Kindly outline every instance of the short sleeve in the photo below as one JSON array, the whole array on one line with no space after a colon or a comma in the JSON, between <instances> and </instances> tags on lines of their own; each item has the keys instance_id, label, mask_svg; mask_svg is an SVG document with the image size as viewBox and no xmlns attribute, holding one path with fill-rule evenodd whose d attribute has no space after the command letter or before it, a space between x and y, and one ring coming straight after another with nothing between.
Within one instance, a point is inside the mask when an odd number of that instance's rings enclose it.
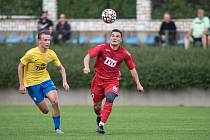
<instances>
[{"instance_id":1,"label":"short sleeve","mask_svg":"<svg viewBox=\"0 0 210 140\"><path fill-rule=\"evenodd\" d=\"M89 50L88 51L87 53L91 56L89 57L92 58L96 56L100 53L104 46L105 45L100 45L96 46L96 47Z\"/></svg>"},{"instance_id":2,"label":"short sleeve","mask_svg":"<svg viewBox=\"0 0 210 140\"><path fill-rule=\"evenodd\" d=\"M30 53L28 52L25 53L25 54L20 60L23 65L27 65L31 60L32 57Z\"/></svg>"},{"instance_id":3,"label":"short sleeve","mask_svg":"<svg viewBox=\"0 0 210 140\"><path fill-rule=\"evenodd\" d=\"M57 56L55 52L53 52L52 58L53 56L52 60L53 59L52 63L57 67L61 66L61 63Z\"/></svg>"},{"instance_id":4,"label":"short sleeve","mask_svg":"<svg viewBox=\"0 0 210 140\"><path fill-rule=\"evenodd\" d=\"M133 70L131 69L135 68L135 64L132 56L127 50L126 53L125 62L129 69L129 70Z\"/></svg>"},{"instance_id":5,"label":"short sleeve","mask_svg":"<svg viewBox=\"0 0 210 140\"><path fill-rule=\"evenodd\" d=\"M205 17L204 21L205 23L205 27L208 28L210 27L210 22L208 17Z\"/></svg>"}]
</instances>

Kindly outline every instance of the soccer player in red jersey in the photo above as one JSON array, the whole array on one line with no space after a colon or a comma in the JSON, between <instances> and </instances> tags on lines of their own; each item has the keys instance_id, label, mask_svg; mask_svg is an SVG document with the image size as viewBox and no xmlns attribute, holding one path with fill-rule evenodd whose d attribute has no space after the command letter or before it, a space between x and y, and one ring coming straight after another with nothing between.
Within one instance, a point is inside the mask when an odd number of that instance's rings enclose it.
<instances>
[{"instance_id":1,"label":"soccer player in red jersey","mask_svg":"<svg viewBox=\"0 0 210 140\"><path fill-rule=\"evenodd\" d=\"M110 44L103 44L99 45L94 48L90 49L84 59L84 68L83 70L84 74L88 74L90 71L89 65L90 59L96 57L96 61L94 67L95 75L92 81L91 88L91 92L94 104L94 110L97 116L97 119L96 119L98 127L97 132L101 134L105 134L104 128L104 124L106 123L111 112L114 99L118 96L118 91L120 75L120 66L123 61L126 63L130 71L132 76L136 83L136 87L139 92L143 95L144 91L143 87L140 82L139 79L137 71L136 71L134 62L131 55L126 49L121 46L122 38L122 33L119 29L115 29L111 31L110 42ZM102 104L102 100L105 98L106 100L104 104L103 109L103 111L101 108Z\"/></svg>"}]
</instances>

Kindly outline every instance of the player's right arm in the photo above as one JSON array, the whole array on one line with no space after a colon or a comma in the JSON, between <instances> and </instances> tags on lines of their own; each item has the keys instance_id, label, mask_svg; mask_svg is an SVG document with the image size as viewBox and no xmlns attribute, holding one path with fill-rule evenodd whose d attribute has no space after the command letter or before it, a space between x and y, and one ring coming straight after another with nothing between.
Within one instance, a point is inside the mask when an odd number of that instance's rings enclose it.
<instances>
[{"instance_id":1,"label":"player's right arm","mask_svg":"<svg viewBox=\"0 0 210 140\"><path fill-rule=\"evenodd\" d=\"M23 82L25 77L24 76L24 68L30 61L31 63L32 54L33 54L31 50L27 52L26 53L20 60L20 62L18 66L18 71L19 85L19 92L23 94L27 93L25 92L27 91L25 85L24 87L24 82Z\"/></svg>"},{"instance_id":2,"label":"player's right arm","mask_svg":"<svg viewBox=\"0 0 210 140\"><path fill-rule=\"evenodd\" d=\"M88 74L90 71L89 65L90 59L97 56L101 51L104 46L103 44L98 46L97 46L94 48L90 49L84 58L83 62L84 66L83 72L84 74Z\"/></svg>"},{"instance_id":3,"label":"player's right arm","mask_svg":"<svg viewBox=\"0 0 210 140\"><path fill-rule=\"evenodd\" d=\"M89 65L90 59L90 55L88 53L84 58L83 65L84 63L84 67L83 72L84 74L88 74L90 71Z\"/></svg>"},{"instance_id":4,"label":"player's right arm","mask_svg":"<svg viewBox=\"0 0 210 140\"><path fill-rule=\"evenodd\" d=\"M19 91L21 94L25 94L26 92L26 87L24 85L23 80L24 66L21 62L20 62L18 66L18 71L19 85Z\"/></svg>"}]
</instances>

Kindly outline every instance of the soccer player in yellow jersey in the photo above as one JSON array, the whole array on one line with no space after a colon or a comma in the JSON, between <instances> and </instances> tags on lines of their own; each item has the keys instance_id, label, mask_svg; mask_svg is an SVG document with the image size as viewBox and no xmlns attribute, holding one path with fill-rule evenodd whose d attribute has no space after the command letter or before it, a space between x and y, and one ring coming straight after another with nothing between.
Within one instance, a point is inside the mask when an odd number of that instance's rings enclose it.
<instances>
[{"instance_id":1,"label":"soccer player in yellow jersey","mask_svg":"<svg viewBox=\"0 0 210 140\"><path fill-rule=\"evenodd\" d=\"M60 128L60 112L58 102L58 94L57 89L53 82L51 80L49 74L47 70L47 64L51 62L57 67L58 67L60 73L62 77L63 84L63 88L67 91L69 90L69 86L67 82L65 68L63 67L56 54L53 50L49 49L51 40L51 36L49 31L43 31L38 34L38 38L39 44L37 47L33 48L26 52L26 53L20 60L18 67L19 88L19 92L22 93L26 93L27 90L29 95L42 112L42 113L47 114L49 111L47 106L44 100L45 97L48 98L52 106L52 115L55 128L55 132L58 134L62 134L63 133Z\"/></svg>"}]
</instances>

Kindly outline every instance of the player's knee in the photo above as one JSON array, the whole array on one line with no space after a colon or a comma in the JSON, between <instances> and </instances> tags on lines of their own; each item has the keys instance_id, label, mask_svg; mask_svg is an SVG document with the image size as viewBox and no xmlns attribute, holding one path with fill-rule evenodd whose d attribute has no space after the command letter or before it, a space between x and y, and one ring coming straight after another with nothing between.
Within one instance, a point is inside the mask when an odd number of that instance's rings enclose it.
<instances>
[{"instance_id":1,"label":"player's knee","mask_svg":"<svg viewBox=\"0 0 210 140\"><path fill-rule=\"evenodd\" d=\"M101 104L95 104L94 106L94 110L101 110Z\"/></svg>"},{"instance_id":2,"label":"player's knee","mask_svg":"<svg viewBox=\"0 0 210 140\"><path fill-rule=\"evenodd\" d=\"M52 101L51 99L51 103L53 106L57 106L58 104L58 99L53 99Z\"/></svg>"},{"instance_id":3,"label":"player's knee","mask_svg":"<svg viewBox=\"0 0 210 140\"><path fill-rule=\"evenodd\" d=\"M47 109L43 109L41 110L43 114L48 114L49 110Z\"/></svg>"},{"instance_id":4,"label":"player's knee","mask_svg":"<svg viewBox=\"0 0 210 140\"><path fill-rule=\"evenodd\" d=\"M106 98L106 102L111 103L113 103L115 99L116 96L118 96L114 93L111 92L107 93Z\"/></svg>"},{"instance_id":5,"label":"player's knee","mask_svg":"<svg viewBox=\"0 0 210 140\"><path fill-rule=\"evenodd\" d=\"M43 114L47 114L49 111L47 106L44 100L42 101L37 105L40 110Z\"/></svg>"}]
</instances>

